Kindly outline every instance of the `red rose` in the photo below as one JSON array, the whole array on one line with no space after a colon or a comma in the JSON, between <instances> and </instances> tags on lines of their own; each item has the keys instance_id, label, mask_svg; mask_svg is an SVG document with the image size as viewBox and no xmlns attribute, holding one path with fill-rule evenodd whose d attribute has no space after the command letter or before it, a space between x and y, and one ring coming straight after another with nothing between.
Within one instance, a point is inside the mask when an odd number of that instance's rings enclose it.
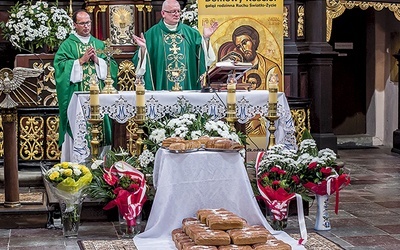
<instances>
[{"instance_id":1,"label":"red rose","mask_svg":"<svg viewBox=\"0 0 400 250\"><path fill-rule=\"evenodd\" d=\"M331 175L332 169L329 167L323 167L322 169L321 167L321 172L325 177Z\"/></svg>"},{"instance_id":2,"label":"red rose","mask_svg":"<svg viewBox=\"0 0 400 250\"><path fill-rule=\"evenodd\" d=\"M275 172L279 174L279 173L281 170L281 169L275 166L271 168L270 171L271 172Z\"/></svg>"},{"instance_id":3,"label":"red rose","mask_svg":"<svg viewBox=\"0 0 400 250\"><path fill-rule=\"evenodd\" d=\"M285 172L287 171L280 169L278 172L279 175L283 175L287 173Z\"/></svg>"},{"instance_id":4,"label":"red rose","mask_svg":"<svg viewBox=\"0 0 400 250\"><path fill-rule=\"evenodd\" d=\"M297 184L301 183L300 182L300 180L299 176L295 175L293 177L292 175L292 180Z\"/></svg>"},{"instance_id":5,"label":"red rose","mask_svg":"<svg viewBox=\"0 0 400 250\"><path fill-rule=\"evenodd\" d=\"M274 180L272 183L272 185L280 185L280 181L278 180Z\"/></svg>"},{"instance_id":6,"label":"red rose","mask_svg":"<svg viewBox=\"0 0 400 250\"><path fill-rule=\"evenodd\" d=\"M316 168L317 166L317 162L312 162L308 165L307 169L310 170L312 170Z\"/></svg>"}]
</instances>

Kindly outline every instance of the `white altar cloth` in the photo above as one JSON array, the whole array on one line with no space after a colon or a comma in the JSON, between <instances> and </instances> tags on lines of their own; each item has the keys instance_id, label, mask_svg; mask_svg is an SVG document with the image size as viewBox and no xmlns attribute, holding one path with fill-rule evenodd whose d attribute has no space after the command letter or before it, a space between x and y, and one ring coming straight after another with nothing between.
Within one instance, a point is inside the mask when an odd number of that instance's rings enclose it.
<instances>
[{"instance_id":1,"label":"white altar cloth","mask_svg":"<svg viewBox=\"0 0 400 250\"><path fill-rule=\"evenodd\" d=\"M182 106L190 105L192 113L208 113L215 120L219 120L226 117L226 98L227 92L202 93L199 91L181 91L177 92L167 91L146 91L145 95L146 103L146 116L150 119L160 119L169 114L178 114ZM90 154L89 142L88 141L87 121L90 116L89 93L85 92L76 92L72 97L68 110L68 118L71 128L73 138L69 137L65 139L73 148L68 150L63 150L62 161L83 162ZM107 115L118 123L125 123L136 114L135 100L136 96L134 91L122 91L116 94L100 94L99 96L101 117ZM258 114L265 116L268 114L268 91L259 90L255 91L236 91L238 123L244 124ZM288 148L297 149L295 134L295 129L287 100L283 92L278 93L278 113L279 119L275 122L276 130L275 135L277 144L283 144Z\"/></svg>"},{"instance_id":2,"label":"white altar cloth","mask_svg":"<svg viewBox=\"0 0 400 250\"><path fill-rule=\"evenodd\" d=\"M263 225L273 233L275 237L284 241L291 245L293 249L306 249L286 233L282 231L274 231L268 223L262 213L255 198L243 161L239 153L226 153L202 151L180 154L173 153L161 148L156 154L154 173L154 185L156 189L156 193L145 231L134 238L134 242L139 250L159 250L176 249L171 238L171 231L182 226L182 219L196 216L196 211L205 208L225 208L244 218L251 225Z\"/></svg>"}]
</instances>

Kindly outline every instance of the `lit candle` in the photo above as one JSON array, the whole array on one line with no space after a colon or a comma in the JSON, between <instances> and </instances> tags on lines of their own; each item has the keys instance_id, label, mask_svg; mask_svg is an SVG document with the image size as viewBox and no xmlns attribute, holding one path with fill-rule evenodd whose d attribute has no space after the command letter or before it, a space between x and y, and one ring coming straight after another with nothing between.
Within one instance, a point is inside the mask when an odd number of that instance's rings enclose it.
<instances>
[{"instance_id":1,"label":"lit candle","mask_svg":"<svg viewBox=\"0 0 400 250\"><path fill-rule=\"evenodd\" d=\"M136 85L136 106L139 107L144 107L145 105L145 88L143 84L140 84Z\"/></svg>"},{"instance_id":2,"label":"lit candle","mask_svg":"<svg viewBox=\"0 0 400 250\"><path fill-rule=\"evenodd\" d=\"M92 84L90 86L90 106L98 106L100 105L99 98L99 87L96 81L92 81Z\"/></svg>"}]
</instances>

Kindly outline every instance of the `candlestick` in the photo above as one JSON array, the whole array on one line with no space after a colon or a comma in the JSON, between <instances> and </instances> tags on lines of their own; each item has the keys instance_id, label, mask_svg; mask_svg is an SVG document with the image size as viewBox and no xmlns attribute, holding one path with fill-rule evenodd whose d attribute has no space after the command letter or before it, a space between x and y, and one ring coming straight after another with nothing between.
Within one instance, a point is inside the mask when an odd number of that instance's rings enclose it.
<instances>
[{"instance_id":1,"label":"candlestick","mask_svg":"<svg viewBox=\"0 0 400 250\"><path fill-rule=\"evenodd\" d=\"M145 89L144 85L143 76L141 75L137 75L136 78L135 82L136 94L136 110L135 123L136 123L138 127L136 133L138 137L136 141L136 156L140 156L143 151L144 145L144 132L143 127L144 125L146 112L145 107Z\"/></svg>"}]
</instances>

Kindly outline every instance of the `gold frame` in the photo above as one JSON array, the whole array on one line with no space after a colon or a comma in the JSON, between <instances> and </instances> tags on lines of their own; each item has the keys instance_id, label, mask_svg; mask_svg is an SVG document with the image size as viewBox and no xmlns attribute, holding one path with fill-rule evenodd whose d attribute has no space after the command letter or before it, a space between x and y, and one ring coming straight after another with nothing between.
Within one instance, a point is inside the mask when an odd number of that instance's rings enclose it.
<instances>
[{"instance_id":1,"label":"gold frame","mask_svg":"<svg viewBox=\"0 0 400 250\"><path fill-rule=\"evenodd\" d=\"M365 10L371 7L377 11L381 11L382 9L386 8L393 12L396 18L396 19L400 21L400 4L393 3L377 2L354 1L334 0L326 0L326 41L329 42L331 37L332 27L332 23L333 19L338 17L342 15L346 9L353 9L354 7L358 7Z\"/></svg>"}]
</instances>

